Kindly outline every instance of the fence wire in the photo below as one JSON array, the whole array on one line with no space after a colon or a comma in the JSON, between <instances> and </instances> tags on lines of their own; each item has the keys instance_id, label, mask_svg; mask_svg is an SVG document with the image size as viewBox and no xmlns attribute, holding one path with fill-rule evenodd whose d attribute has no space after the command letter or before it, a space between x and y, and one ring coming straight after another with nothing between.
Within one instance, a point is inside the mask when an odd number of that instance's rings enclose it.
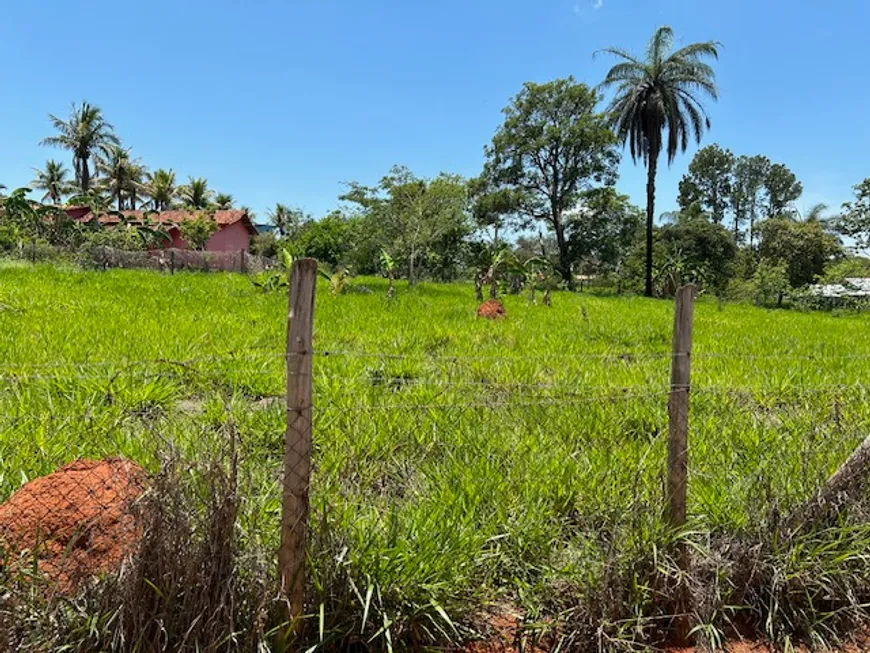
<instances>
[{"instance_id":1,"label":"fence wire","mask_svg":"<svg viewBox=\"0 0 870 653\"><path fill-rule=\"evenodd\" d=\"M323 548L337 537L358 565L372 565L365 551L391 551L395 558L376 562L400 578L427 556L436 576L454 565L493 577L509 574L516 558L533 558L542 540L562 542L546 556L605 556L615 547L665 537L670 354L628 353L528 359L521 356L414 356L377 352L325 351L314 355L312 406L296 416L286 413L286 354L254 346L250 350L171 360L56 362L34 365L6 364L0 396L0 538L9 550L71 588L98 564L115 565L143 535L134 507L166 463L159 453L168 446L192 466L206 444L227 443L230 424L240 465L250 482L237 516L246 540L275 551L280 535L278 514L291 486L291 501L310 502L311 530L306 546ZM689 406L688 528L730 533L769 528L815 492L865 437L870 425L869 385L842 382L844 372L860 380L864 357L745 356L693 353ZM286 419L312 423L312 447L297 439L285 450ZM57 469L63 482L41 479Z\"/></svg>"}]
</instances>

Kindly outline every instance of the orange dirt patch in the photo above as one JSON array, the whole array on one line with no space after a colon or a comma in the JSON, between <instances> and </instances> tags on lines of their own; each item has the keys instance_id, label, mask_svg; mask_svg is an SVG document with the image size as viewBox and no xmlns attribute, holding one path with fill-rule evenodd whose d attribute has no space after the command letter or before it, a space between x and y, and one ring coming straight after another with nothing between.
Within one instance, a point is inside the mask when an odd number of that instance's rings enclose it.
<instances>
[{"instance_id":1,"label":"orange dirt patch","mask_svg":"<svg viewBox=\"0 0 870 653\"><path fill-rule=\"evenodd\" d=\"M133 463L117 457L98 461L77 460L44 477L37 478L24 485L0 506L0 545L9 557L21 557L29 563L35 553L40 571L62 591L73 591L85 578L118 569L124 559L130 555L141 536L141 524L131 509L133 503L142 495L147 479L144 469Z\"/></svg>"},{"instance_id":2,"label":"orange dirt patch","mask_svg":"<svg viewBox=\"0 0 870 653\"><path fill-rule=\"evenodd\" d=\"M463 653L515 653L520 650L526 653L546 653L547 649L540 646L535 646L522 639L522 618L518 611L508 608L504 608L485 617L485 631L489 634L486 639L469 643L462 649Z\"/></svg>"},{"instance_id":3,"label":"orange dirt patch","mask_svg":"<svg viewBox=\"0 0 870 653\"><path fill-rule=\"evenodd\" d=\"M477 316L489 319L501 319L506 317L506 311L502 303L496 299L490 299L481 304L477 310Z\"/></svg>"},{"instance_id":4,"label":"orange dirt patch","mask_svg":"<svg viewBox=\"0 0 870 653\"><path fill-rule=\"evenodd\" d=\"M775 653L779 650L763 643L746 641L727 643L724 650L728 653ZM846 647L838 649L830 649L831 653L864 653L870 650L870 645L847 645ZM699 647L683 648L667 649L667 653L700 653L706 650ZM797 653L809 653L811 650L803 646L798 646L793 650Z\"/></svg>"}]
</instances>

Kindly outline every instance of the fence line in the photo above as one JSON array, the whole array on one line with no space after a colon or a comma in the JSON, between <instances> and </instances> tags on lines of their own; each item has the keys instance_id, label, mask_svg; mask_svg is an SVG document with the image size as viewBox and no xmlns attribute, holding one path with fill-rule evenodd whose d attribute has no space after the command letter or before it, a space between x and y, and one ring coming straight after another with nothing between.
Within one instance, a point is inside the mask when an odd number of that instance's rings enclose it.
<instances>
[{"instance_id":1,"label":"fence line","mask_svg":"<svg viewBox=\"0 0 870 653\"><path fill-rule=\"evenodd\" d=\"M638 429L649 428L649 443L643 441L637 476L654 465L667 480L663 501L670 527L677 532L684 532L693 499L700 505L710 497L689 494L688 474L703 482L709 460L689 455L692 445L691 398L702 396L744 396L791 393L866 392L870 386L860 383L803 384L799 381L771 385L730 386L692 382L690 365L693 360L869 360L870 354L743 355L737 352L697 352L692 351L693 286L681 287L676 298L672 352L620 352L570 355L454 356L447 354L402 354L332 350L314 351L312 342L316 265L310 258L295 261L290 281L286 351L273 351L267 344L225 353L178 360L164 358L117 361L60 362L28 364L5 363L0 369L62 370L55 374L0 375L4 382L167 378L175 379L185 374L207 375L211 368L199 369L193 366L208 363L233 366L233 371L248 376L284 376L285 393L257 394L256 398L273 400L277 408L283 400L286 413L281 504L280 545L277 553L281 596L285 599L290 627L283 637L292 639L305 614L307 580L305 574L312 442L317 443L315 411L345 411L357 420L362 412L461 411L515 409L517 419L531 419L528 408L616 404L610 411L623 418L622 402L657 401L653 425L641 424ZM670 383L664 375L654 383L609 386L599 381L592 391L572 390L570 374L563 382L544 383L488 380L454 380L425 375L408 379L373 376L371 372L345 375L341 369L317 368L314 363L331 357L448 362L588 360L603 361L671 361ZM361 383L375 388L396 390L395 395L364 402L349 392L336 401L314 394L320 382ZM65 414L55 412L14 414L0 414L0 422L36 421L61 422L102 417L99 413ZM690 596L684 593L676 616L686 617L672 622L680 636L687 638L692 625L687 617L693 613ZM398 391L405 388L456 390L457 394L402 400ZM677 537L674 554L681 571L688 574L694 562L684 539ZM666 407L668 416L667 462L647 458L663 444L663 431L656 428ZM284 360L284 369L252 370L240 364L275 361ZM470 388L507 392L490 400L474 393L458 394ZM416 415L397 428L413 429L426 419ZM550 391L564 389L563 393L516 396L524 390ZM103 367L108 369L105 375L74 373ZM840 474L837 483L854 474L854 456L847 474ZM168 365L176 370L155 372L146 367ZM478 422L461 423L459 417L456 428L474 428ZM132 413L122 413L112 419L135 417ZM763 454L772 460L777 453L770 449ZM841 446L852 446L850 433ZM757 482L751 474L744 483ZM259 356L249 355L257 350L265 352ZM62 368L75 368L69 374Z\"/></svg>"},{"instance_id":2,"label":"fence line","mask_svg":"<svg viewBox=\"0 0 870 653\"><path fill-rule=\"evenodd\" d=\"M90 249L90 256L97 264L105 268L143 268L167 271L172 274L176 271L184 270L203 271L226 271L244 273L257 273L277 267L274 260L251 254L245 250L229 251L202 251L172 248L137 251L122 250L105 246L100 246Z\"/></svg>"}]
</instances>

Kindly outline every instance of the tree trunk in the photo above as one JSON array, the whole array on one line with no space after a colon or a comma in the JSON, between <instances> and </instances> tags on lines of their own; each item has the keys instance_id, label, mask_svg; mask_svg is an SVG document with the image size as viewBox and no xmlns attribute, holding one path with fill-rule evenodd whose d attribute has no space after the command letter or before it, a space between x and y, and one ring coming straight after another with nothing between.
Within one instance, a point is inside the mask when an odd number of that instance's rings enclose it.
<instances>
[{"instance_id":1,"label":"tree trunk","mask_svg":"<svg viewBox=\"0 0 870 653\"><path fill-rule=\"evenodd\" d=\"M826 516L832 514L861 497L866 489L870 472L870 437L867 437L832 476L827 481L812 499L799 506L786 521L786 527L793 532L806 525L812 526Z\"/></svg>"},{"instance_id":2,"label":"tree trunk","mask_svg":"<svg viewBox=\"0 0 870 653\"><path fill-rule=\"evenodd\" d=\"M89 191L90 181L90 173L87 161L87 159L81 159L80 163L81 169L81 189L83 193L87 193Z\"/></svg>"},{"instance_id":3,"label":"tree trunk","mask_svg":"<svg viewBox=\"0 0 870 653\"><path fill-rule=\"evenodd\" d=\"M414 285L415 281L415 264L416 252L413 247L409 257L409 278L408 276L409 285Z\"/></svg>"},{"instance_id":4,"label":"tree trunk","mask_svg":"<svg viewBox=\"0 0 870 653\"><path fill-rule=\"evenodd\" d=\"M574 290L575 286L570 264L568 261L568 252L567 243L564 236L564 228L561 221L561 215L553 215L553 224L557 242L558 251L558 270L569 290Z\"/></svg>"},{"instance_id":5,"label":"tree trunk","mask_svg":"<svg viewBox=\"0 0 870 653\"><path fill-rule=\"evenodd\" d=\"M645 284L645 296L649 297L653 297L653 230L655 203L655 180L657 169L657 160L659 152L657 147L650 147L648 167L647 192L646 241Z\"/></svg>"},{"instance_id":6,"label":"tree trunk","mask_svg":"<svg viewBox=\"0 0 870 653\"><path fill-rule=\"evenodd\" d=\"M475 275L474 286L475 284L475 296L478 302L479 303L483 303L484 299L482 287L483 281L483 277L479 273Z\"/></svg>"},{"instance_id":7,"label":"tree trunk","mask_svg":"<svg viewBox=\"0 0 870 653\"><path fill-rule=\"evenodd\" d=\"M750 212L750 219L749 240L750 250L753 246L754 242L754 227L756 219L756 210L754 205Z\"/></svg>"}]
</instances>

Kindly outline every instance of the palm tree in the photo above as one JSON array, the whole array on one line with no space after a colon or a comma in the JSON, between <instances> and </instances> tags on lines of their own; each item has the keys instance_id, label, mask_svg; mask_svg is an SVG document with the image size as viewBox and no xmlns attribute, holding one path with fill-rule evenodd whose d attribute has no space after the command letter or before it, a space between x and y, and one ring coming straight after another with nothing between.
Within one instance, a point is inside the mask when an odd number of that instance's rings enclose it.
<instances>
[{"instance_id":1,"label":"palm tree","mask_svg":"<svg viewBox=\"0 0 870 653\"><path fill-rule=\"evenodd\" d=\"M218 209L222 209L224 210L233 208L234 200L233 195L225 193L220 193L215 196L214 201L215 204Z\"/></svg>"},{"instance_id":2,"label":"palm tree","mask_svg":"<svg viewBox=\"0 0 870 653\"><path fill-rule=\"evenodd\" d=\"M203 178L194 178L190 177L187 184L179 188L179 192L181 199L188 208L203 210L209 207L213 193L208 187L207 180Z\"/></svg>"},{"instance_id":3,"label":"palm tree","mask_svg":"<svg viewBox=\"0 0 870 653\"><path fill-rule=\"evenodd\" d=\"M93 155L108 155L111 147L119 145L120 141L114 133L113 126L103 118L101 110L97 107L84 102L79 106L73 103L69 120L63 120L49 113L49 117L58 134L44 139L40 144L48 146L64 148L72 152L76 182L83 193L87 193L90 189L91 176L89 162Z\"/></svg>"},{"instance_id":4,"label":"palm tree","mask_svg":"<svg viewBox=\"0 0 870 653\"><path fill-rule=\"evenodd\" d=\"M160 212L171 208L178 190L176 186L176 178L174 170L158 169L151 173L147 173L145 184L145 194L151 199L148 203L149 207Z\"/></svg>"},{"instance_id":5,"label":"palm tree","mask_svg":"<svg viewBox=\"0 0 870 653\"><path fill-rule=\"evenodd\" d=\"M130 149L125 149L120 146L112 146L109 151L106 158L98 157L96 161L96 168L103 176L100 185L104 187L112 200L117 201L117 208L120 212L126 208L135 209L136 198L143 187L142 180L144 173L144 168L139 160L130 159Z\"/></svg>"},{"instance_id":6,"label":"palm tree","mask_svg":"<svg viewBox=\"0 0 870 653\"><path fill-rule=\"evenodd\" d=\"M823 203L817 203L811 207L802 217L803 221L808 222L823 222L828 219L823 215L827 212L828 208L827 204Z\"/></svg>"},{"instance_id":7,"label":"palm tree","mask_svg":"<svg viewBox=\"0 0 870 653\"><path fill-rule=\"evenodd\" d=\"M295 235L301 223L302 217L302 212L298 209L293 209L281 203L276 203L275 208L267 210L267 215L271 223L282 237Z\"/></svg>"},{"instance_id":8,"label":"palm tree","mask_svg":"<svg viewBox=\"0 0 870 653\"><path fill-rule=\"evenodd\" d=\"M37 190L45 190L42 201L51 200L52 204L56 205L60 203L63 196L71 192L74 187L67 179L68 171L61 162L53 160L48 160L45 165L45 170L35 169L36 177L31 183L31 187Z\"/></svg>"},{"instance_id":9,"label":"palm tree","mask_svg":"<svg viewBox=\"0 0 870 653\"><path fill-rule=\"evenodd\" d=\"M128 191L128 200L130 209L136 209L139 202L140 194L147 195L148 190L145 181L148 174L147 167L138 159L130 162L129 172L130 184Z\"/></svg>"},{"instance_id":10,"label":"palm tree","mask_svg":"<svg viewBox=\"0 0 870 653\"><path fill-rule=\"evenodd\" d=\"M705 128L710 129L710 122L699 95L707 96L715 100L718 96L713 68L703 60L709 58L718 59L718 43L712 41L697 43L672 51L674 37L671 27L664 26L657 29L649 43L644 60L621 48L608 48L603 51L622 60L611 68L601 86L605 88L615 87L616 92L608 108L614 128L623 145L628 141L632 160L642 159L647 168L646 273L645 294L652 297L652 235L655 206L655 182L658 160L663 144L663 133L668 133L666 146L668 165L672 163L677 153L688 148L690 135L699 143Z\"/></svg>"}]
</instances>

